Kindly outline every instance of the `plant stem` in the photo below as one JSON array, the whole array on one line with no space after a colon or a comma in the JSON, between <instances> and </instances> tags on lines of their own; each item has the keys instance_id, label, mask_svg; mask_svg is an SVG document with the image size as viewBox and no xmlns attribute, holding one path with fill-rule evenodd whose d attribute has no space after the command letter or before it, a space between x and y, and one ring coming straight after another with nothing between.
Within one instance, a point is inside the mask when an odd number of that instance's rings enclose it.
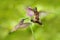
<instances>
[{"instance_id":1,"label":"plant stem","mask_svg":"<svg viewBox=\"0 0 60 40\"><path fill-rule=\"evenodd\" d=\"M35 40L34 32L33 31L32 27L30 27L31 29L32 34L33 38L33 40Z\"/></svg>"}]
</instances>

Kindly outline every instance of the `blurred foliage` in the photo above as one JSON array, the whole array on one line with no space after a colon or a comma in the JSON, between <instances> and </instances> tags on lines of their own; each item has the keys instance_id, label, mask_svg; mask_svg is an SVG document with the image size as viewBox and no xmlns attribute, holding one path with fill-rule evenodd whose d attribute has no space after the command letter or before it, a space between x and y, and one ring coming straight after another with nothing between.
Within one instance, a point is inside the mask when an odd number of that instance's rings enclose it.
<instances>
[{"instance_id":1,"label":"blurred foliage","mask_svg":"<svg viewBox=\"0 0 60 40\"><path fill-rule=\"evenodd\" d=\"M0 0L0 40L34 40L32 39L39 40L60 40L60 0ZM32 8L37 7L39 12L39 10L44 10L51 11L51 14L48 15L42 19L41 19L43 23L43 25L42 26L37 24L35 24L31 25L32 29L32 31L30 27L29 27L24 30L20 30L22 29L15 31L17 32L14 32L10 34L8 34L9 32L12 28L13 27L17 24L18 24L21 18L23 18L28 17L24 14L26 14L25 8L28 6L31 6Z\"/></svg>"}]
</instances>

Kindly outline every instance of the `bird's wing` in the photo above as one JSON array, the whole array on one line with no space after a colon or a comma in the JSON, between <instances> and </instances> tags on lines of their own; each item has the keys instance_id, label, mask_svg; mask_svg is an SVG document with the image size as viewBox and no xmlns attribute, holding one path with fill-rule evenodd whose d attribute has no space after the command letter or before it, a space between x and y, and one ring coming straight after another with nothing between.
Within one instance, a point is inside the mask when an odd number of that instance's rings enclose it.
<instances>
[{"instance_id":1,"label":"bird's wing","mask_svg":"<svg viewBox=\"0 0 60 40\"><path fill-rule=\"evenodd\" d=\"M34 15L34 13L31 8L26 8L26 15L30 17Z\"/></svg>"},{"instance_id":2,"label":"bird's wing","mask_svg":"<svg viewBox=\"0 0 60 40\"><path fill-rule=\"evenodd\" d=\"M39 14L39 18L43 18L47 16L49 13L44 11L40 11Z\"/></svg>"}]
</instances>

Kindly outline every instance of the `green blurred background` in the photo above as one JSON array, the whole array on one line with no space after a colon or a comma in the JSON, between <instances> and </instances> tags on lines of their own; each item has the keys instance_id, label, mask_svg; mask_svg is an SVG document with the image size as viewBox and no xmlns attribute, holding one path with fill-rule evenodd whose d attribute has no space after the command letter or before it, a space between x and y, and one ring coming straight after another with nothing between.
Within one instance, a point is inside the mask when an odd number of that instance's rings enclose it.
<instances>
[{"instance_id":1,"label":"green blurred background","mask_svg":"<svg viewBox=\"0 0 60 40\"><path fill-rule=\"evenodd\" d=\"M0 0L0 40L60 40L60 0ZM24 14L26 14L25 7L28 7L26 6L31 6L32 8L37 7L39 11L40 10L44 10L43 11L47 10L51 12L51 14L50 14L45 17L41 19L43 23L43 27L40 25L36 24L32 25L27 28L23 30L19 29L21 30L17 30L17 31L10 34L8 34L13 27L17 24L19 23L17 22L19 22L21 18L28 17ZM31 29L32 27L32 31ZM31 28L30 29L30 27L31 27Z\"/></svg>"}]
</instances>

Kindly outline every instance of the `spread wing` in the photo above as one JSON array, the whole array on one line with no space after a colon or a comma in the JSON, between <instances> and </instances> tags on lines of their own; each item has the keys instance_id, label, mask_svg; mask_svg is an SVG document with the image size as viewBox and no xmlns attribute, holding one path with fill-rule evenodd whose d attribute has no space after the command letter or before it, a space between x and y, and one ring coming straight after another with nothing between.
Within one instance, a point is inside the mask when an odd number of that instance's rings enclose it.
<instances>
[{"instance_id":1,"label":"spread wing","mask_svg":"<svg viewBox=\"0 0 60 40\"><path fill-rule=\"evenodd\" d=\"M26 12L27 14L26 15L30 17L34 15L34 12L31 10L34 10L30 8L26 8Z\"/></svg>"},{"instance_id":2,"label":"spread wing","mask_svg":"<svg viewBox=\"0 0 60 40\"><path fill-rule=\"evenodd\" d=\"M39 14L39 18L43 18L47 16L48 14L48 12L42 11L40 11Z\"/></svg>"},{"instance_id":3,"label":"spread wing","mask_svg":"<svg viewBox=\"0 0 60 40\"><path fill-rule=\"evenodd\" d=\"M44 11L40 11L39 13L39 17L42 18L43 18L50 15L50 14L55 13L54 11L50 10L46 10Z\"/></svg>"}]
</instances>

